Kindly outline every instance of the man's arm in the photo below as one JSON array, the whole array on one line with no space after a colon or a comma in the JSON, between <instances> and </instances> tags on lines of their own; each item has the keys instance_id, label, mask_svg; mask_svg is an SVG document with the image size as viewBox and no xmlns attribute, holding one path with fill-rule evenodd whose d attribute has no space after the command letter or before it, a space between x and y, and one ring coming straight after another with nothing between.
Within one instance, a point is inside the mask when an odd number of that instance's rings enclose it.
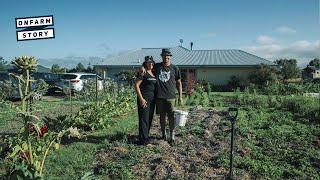
<instances>
[{"instance_id":1,"label":"man's arm","mask_svg":"<svg viewBox=\"0 0 320 180\"><path fill-rule=\"evenodd\" d=\"M182 84L181 77L181 73L178 67L176 67L176 72L175 77L176 75L175 79L176 77L176 84L179 95L179 99L178 100L180 101L178 101L181 106L182 104Z\"/></svg>"},{"instance_id":2,"label":"man's arm","mask_svg":"<svg viewBox=\"0 0 320 180\"><path fill-rule=\"evenodd\" d=\"M176 81L176 84L179 95L179 99L182 98L182 84L181 79L180 79Z\"/></svg>"}]
</instances>

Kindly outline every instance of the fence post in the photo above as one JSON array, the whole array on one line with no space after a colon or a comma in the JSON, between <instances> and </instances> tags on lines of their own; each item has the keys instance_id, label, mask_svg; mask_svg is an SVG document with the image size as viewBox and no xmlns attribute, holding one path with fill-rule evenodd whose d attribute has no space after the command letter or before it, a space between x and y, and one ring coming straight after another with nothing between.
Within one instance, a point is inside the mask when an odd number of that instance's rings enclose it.
<instances>
[{"instance_id":1,"label":"fence post","mask_svg":"<svg viewBox=\"0 0 320 180\"><path fill-rule=\"evenodd\" d=\"M70 106L71 111L71 115L73 118L73 110L72 106L73 106L72 102L72 98L71 85L71 80L69 80L69 93L70 97L69 95L70 104L71 108Z\"/></svg>"},{"instance_id":2,"label":"fence post","mask_svg":"<svg viewBox=\"0 0 320 180\"><path fill-rule=\"evenodd\" d=\"M96 89L95 95L95 99L97 104L98 98L98 76L96 73L96 80L95 78L96 82L96 88L95 91Z\"/></svg>"}]
</instances>

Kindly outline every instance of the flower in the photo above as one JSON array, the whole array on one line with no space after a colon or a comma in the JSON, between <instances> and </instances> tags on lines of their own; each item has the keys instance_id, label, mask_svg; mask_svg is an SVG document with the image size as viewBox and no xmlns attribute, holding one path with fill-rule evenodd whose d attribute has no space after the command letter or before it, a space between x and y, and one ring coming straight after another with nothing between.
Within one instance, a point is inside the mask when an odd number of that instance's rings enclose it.
<instances>
[{"instance_id":1,"label":"flower","mask_svg":"<svg viewBox=\"0 0 320 180\"><path fill-rule=\"evenodd\" d=\"M42 138L48 131L48 129L47 124L46 126L45 124L41 126L39 136Z\"/></svg>"}]
</instances>

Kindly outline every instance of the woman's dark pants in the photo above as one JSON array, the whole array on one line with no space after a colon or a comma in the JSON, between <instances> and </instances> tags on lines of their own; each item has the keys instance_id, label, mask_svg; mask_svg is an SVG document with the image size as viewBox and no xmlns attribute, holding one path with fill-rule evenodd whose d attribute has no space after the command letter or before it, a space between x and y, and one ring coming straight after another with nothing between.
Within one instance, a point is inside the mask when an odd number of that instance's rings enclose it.
<instances>
[{"instance_id":1,"label":"woman's dark pants","mask_svg":"<svg viewBox=\"0 0 320 180\"><path fill-rule=\"evenodd\" d=\"M153 116L154 114L155 104L155 100L150 100L146 99L147 103L147 107L145 108L141 107L138 99L137 102L138 106L139 124L139 139L141 143L145 143L149 141L149 133L152 123Z\"/></svg>"}]
</instances>

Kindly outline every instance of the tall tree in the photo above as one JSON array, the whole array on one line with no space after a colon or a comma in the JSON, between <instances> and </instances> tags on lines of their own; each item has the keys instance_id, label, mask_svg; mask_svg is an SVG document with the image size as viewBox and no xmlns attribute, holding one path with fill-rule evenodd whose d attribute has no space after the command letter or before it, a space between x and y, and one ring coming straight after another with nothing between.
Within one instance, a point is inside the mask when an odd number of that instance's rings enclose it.
<instances>
[{"instance_id":1,"label":"tall tree","mask_svg":"<svg viewBox=\"0 0 320 180\"><path fill-rule=\"evenodd\" d=\"M320 68L320 59L318 58L316 58L312 60L309 62L310 67L311 66L315 66L316 68Z\"/></svg>"},{"instance_id":2,"label":"tall tree","mask_svg":"<svg viewBox=\"0 0 320 180\"><path fill-rule=\"evenodd\" d=\"M7 63L4 59L4 58L0 56L0 71L6 71L6 67Z\"/></svg>"},{"instance_id":3,"label":"tall tree","mask_svg":"<svg viewBox=\"0 0 320 180\"><path fill-rule=\"evenodd\" d=\"M280 66L280 75L281 75L283 79L287 79L296 78L300 77L300 70L297 65L297 60L295 59L279 59L274 62Z\"/></svg>"},{"instance_id":4,"label":"tall tree","mask_svg":"<svg viewBox=\"0 0 320 180\"><path fill-rule=\"evenodd\" d=\"M76 69L77 72L85 72L86 70L86 69L82 63L78 63L75 69Z\"/></svg>"},{"instance_id":5,"label":"tall tree","mask_svg":"<svg viewBox=\"0 0 320 180\"><path fill-rule=\"evenodd\" d=\"M68 70L65 68L60 67L58 64L53 64L51 68L51 72L54 73L64 73Z\"/></svg>"},{"instance_id":6,"label":"tall tree","mask_svg":"<svg viewBox=\"0 0 320 180\"><path fill-rule=\"evenodd\" d=\"M269 82L273 82L277 81L277 72L278 72L276 68L272 66L263 64L261 64L256 70L250 73L248 78L250 82L251 83L259 85L265 85Z\"/></svg>"}]
</instances>

